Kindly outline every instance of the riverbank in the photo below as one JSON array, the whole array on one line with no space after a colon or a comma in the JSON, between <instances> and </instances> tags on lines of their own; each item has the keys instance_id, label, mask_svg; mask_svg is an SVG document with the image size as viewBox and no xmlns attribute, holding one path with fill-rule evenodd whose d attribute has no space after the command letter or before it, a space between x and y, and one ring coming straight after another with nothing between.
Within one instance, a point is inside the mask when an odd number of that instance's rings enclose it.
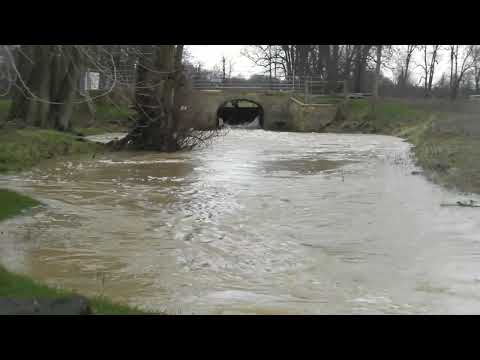
<instances>
[{"instance_id":1,"label":"riverbank","mask_svg":"<svg viewBox=\"0 0 480 360\"><path fill-rule=\"evenodd\" d=\"M13 123L6 122L7 115L11 104L10 100L1 99L0 104L0 172L17 171L25 170L36 164L41 160L74 155L92 155L105 150L101 144L95 144L85 141L82 137L93 135L116 132L127 132L133 122L128 104L119 105L109 100L98 101L90 106L86 104L76 105L72 118L72 132L61 132L53 130L30 127L23 127Z\"/></svg>"},{"instance_id":2,"label":"riverbank","mask_svg":"<svg viewBox=\"0 0 480 360\"><path fill-rule=\"evenodd\" d=\"M41 161L46 159L57 158L74 155L92 155L105 150L102 145L91 143L86 141L82 138L69 133L35 128L3 128L0 133L0 172L19 171L25 170L37 164Z\"/></svg>"},{"instance_id":3,"label":"riverbank","mask_svg":"<svg viewBox=\"0 0 480 360\"><path fill-rule=\"evenodd\" d=\"M450 103L430 101L381 100L373 110L368 100L359 99L350 101L340 106L336 119L324 130L328 132L369 133L391 135L401 137L413 144L413 149L418 165L424 169L426 177L441 185L461 192L480 193L480 125L478 118L480 111L480 105L472 103Z\"/></svg>"},{"instance_id":4,"label":"riverbank","mask_svg":"<svg viewBox=\"0 0 480 360\"><path fill-rule=\"evenodd\" d=\"M72 292L65 289L53 288L49 286L39 283L24 275L16 274L8 271L0 265L0 297L17 298L51 299L53 298L57 299L66 298L76 295ZM41 205L38 201L23 195L8 190L0 189L0 221L20 214L36 206ZM145 314L147 313L139 309L127 306L116 304L102 297L98 297L88 299L91 309L94 314L107 314L116 315L139 314Z\"/></svg>"},{"instance_id":5,"label":"riverbank","mask_svg":"<svg viewBox=\"0 0 480 360\"><path fill-rule=\"evenodd\" d=\"M43 160L54 158L60 159L69 156L90 156L105 151L104 146L86 141L75 134L90 135L113 131L123 131L127 128L125 118L125 110L104 106L96 107L97 114L96 118L101 120L91 124L84 109L74 114L75 131L70 133L34 128L20 128L4 123L10 104L8 100L0 100L0 173L15 172L29 169ZM24 275L12 273L0 266L0 297L17 298L64 298L76 295L68 290L53 288L37 282ZM0 189L0 221L20 214L40 204L39 202L29 197L4 189ZM91 308L94 314L145 314L145 312L138 309L113 303L106 299L100 297L88 299Z\"/></svg>"},{"instance_id":6,"label":"riverbank","mask_svg":"<svg viewBox=\"0 0 480 360\"><path fill-rule=\"evenodd\" d=\"M99 99L91 104L81 104L75 105L71 120L72 124L72 129L71 133L75 135L79 134L85 136L114 132L126 132L133 124L132 115L132 111L127 103L117 103L109 99ZM11 104L11 101L7 99L0 99L0 128L5 127L7 118Z\"/></svg>"},{"instance_id":7,"label":"riverbank","mask_svg":"<svg viewBox=\"0 0 480 360\"><path fill-rule=\"evenodd\" d=\"M0 297L22 299L26 298L31 299L60 299L67 298L77 295L67 290L53 288L37 282L26 276L12 273L0 266ZM127 306L115 304L106 299L101 297L87 299L92 313L98 315L139 315L148 313L141 310Z\"/></svg>"},{"instance_id":8,"label":"riverbank","mask_svg":"<svg viewBox=\"0 0 480 360\"><path fill-rule=\"evenodd\" d=\"M19 214L24 211L35 206L41 205L39 202L27 196L15 193L15 192L3 189L0 189L0 221L1 221Z\"/></svg>"}]
</instances>

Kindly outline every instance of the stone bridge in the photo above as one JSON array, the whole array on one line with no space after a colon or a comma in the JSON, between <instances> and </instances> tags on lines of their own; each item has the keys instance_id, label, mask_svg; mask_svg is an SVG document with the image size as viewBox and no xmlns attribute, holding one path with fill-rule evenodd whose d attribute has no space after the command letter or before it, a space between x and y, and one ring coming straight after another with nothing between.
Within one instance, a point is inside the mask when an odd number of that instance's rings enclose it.
<instances>
[{"instance_id":1,"label":"stone bridge","mask_svg":"<svg viewBox=\"0 0 480 360\"><path fill-rule=\"evenodd\" d=\"M338 106L334 104L305 104L294 98L290 92L246 89L200 90L190 88L182 90L178 97L180 111L179 122L182 128L193 128L202 130L218 128L218 110L229 101L236 100L244 100L252 102L261 107L263 114L263 128L267 130L276 130L310 132L322 131L324 127L334 119Z\"/></svg>"}]
</instances>

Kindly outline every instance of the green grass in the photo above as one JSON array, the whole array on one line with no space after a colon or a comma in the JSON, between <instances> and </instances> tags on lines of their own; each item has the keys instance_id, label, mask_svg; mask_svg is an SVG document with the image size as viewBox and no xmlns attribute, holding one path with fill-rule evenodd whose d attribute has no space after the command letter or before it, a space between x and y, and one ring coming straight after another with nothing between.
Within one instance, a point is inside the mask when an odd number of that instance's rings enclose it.
<instances>
[{"instance_id":1,"label":"green grass","mask_svg":"<svg viewBox=\"0 0 480 360\"><path fill-rule=\"evenodd\" d=\"M134 112L129 108L127 104L119 104L99 102L95 104L95 112L92 116L86 105L80 105L76 106L72 119L72 123L73 131L87 136L90 135L95 135L110 132L126 132L133 123L132 118Z\"/></svg>"},{"instance_id":2,"label":"green grass","mask_svg":"<svg viewBox=\"0 0 480 360\"><path fill-rule=\"evenodd\" d=\"M310 95L307 100L304 93L298 92L299 93L295 93L295 98L303 103L307 102L308 100L308 104L338 104L344 101L344 98L340 96L336 96L314 95Z\"/></svg>"},{"instance_id":3,"label":"green grass","mask_svg":"<svg viewBox=\"0 0 480 360\"><path fill-rule=\"evenodd\" d=\"M25 298L63 298L73 295L74 293L64 289L53 288L42 284L35 281L26 276L10 272L0 266L0 297ZM154 314L146 312L134 307L116 304L106 299L99 297L89 299L93 313L107 315L127 315Z\"/></svg>"},{"instance_id":4,"label":"green grass","mask_svg":"<svg viewBox=\"0 0 480 360\"><path fill-rule=\"evenodd\" d=\"M71 119L72 123L73 133L81 133L86 136L91 135L95 135L110 132L122 132L127 131L133 122L131 119L134 113L127 104L117 104L111 101L99 101L94 104L95 112L92 116L86 104L76 105ZM0 124L6 120L11 103L9 99L0 99Z\"/></svg>"},{"instance_id":5,"label":"green grass","mask_svg":"<svg viewBox=\"0 0 480 360\"><path fill-rule=\"evenodd\" d=\"M10 108L11 101L9 100L4 99L0 99L0 123L3 121L5 121L8 115L8 112Z\"/></svg>"},{"instance_id":6,"label":"green grass","mask_svg":"<svg viewBox=\"0 0 480 360\"><path fill-rule=\"evenodd\" d=\"M97 121L102 122L113 120L124 120L128 119L128 117L132 116L132 112L127 105L102 104L98 104L96 107L95 117Z\"/></svg>"},{"instance_id":7,"label":"green grass","mask_svg":"<svg viewBox=\"0 0 480 360\"><path fill-rule=\"evenodd\" d=\"M411 106L407 104L393 101L379 101L375 107L375 111L373 111L372 105L369 100L363 99L354 99L340 105L341 125L345 128L355 128L362 125L365 127L364 131L379 132L381 133L392 134L402 131L409 127L416 126L431 119L433 112L422 108Z\"/></svg>"},{"instance_id":8,"label":"green grass","mask_svg":"<svg viewBox=\"0 0 480 360\"><path fill-rule=\"evenodd\" d=\"M20 213L24 210L38 205L41 203L31 198L14 192L9 190L0 189L0 221L5 219L16 215Z\"/></svg>"},{"instance_id":9,"label":"green grass","mask_svg":"<svg viewBox=\"0 0 480 360\"><path fill-rule=\"evenodd\" d=\"M317 96L313 95L308 98L310 104L337 104L345 100L341 97L337 96Z\"/></svg>"},{"instance_id":10,"label":"green grass","mask_svg":"<svg viewBox=\"0 0 480 360\"><path fill-rule=\"evenodd\" d=\"M128 132L128 130L123 127L110 126L107 126L103 127L78 127L74 129L75 134L80 134L83 136L87 136L98 135L107 133L120 132Z\"/></svg>"},{"instance_id":11,"label":"green grass","mask_svg":"<svg viewBox=\"0 0 480 360\"><path fill-rule=\"evenodd\" d=\"M77 137L71 134L52 130L48 130L33 128L26 128L24 129L11 129L0 131L0 172L24 170L38 163L39 161L56 157L77 154L89 154L102 151L103 147L99 144L95 144L83 141L79 141Z\"/></svg>"},{"instance_id":12,"label":"green grass","mask_svg":"<svg viewBox=\"0 0 480 360\"><path fill-rule=\"evenodd\" d=\"M419 102L411 103L404 101L387 100L379 101L374 112L369 100L361 99L348 101L340 106L337 119L329 131L338 132L351 132L374 133L398 136L406 139L415 146L413 148L418 164L425 170L428 177L435 182L460 191L480 193L480 138L480 125L476 113L463 112L460 106L454 112L451 106L440 106L436 103L432 104Z\"/></svg>"},{"instance_id":13,"label":"green grass","mask_svg":"<svg viewBox=\"0 0 480 360\"><path fill-rule=\"evenodd\" d=\"M7 117L11 102L10 100L0 99L0 173L10 171L19 171L29 168L42 160L66 155L96 153L104 147L98 144L79 141L75 134L80 133L85 136L94 135L110 132L126 132L132 123L131 117L132 113L127 104L116 104L110 100L103 98L95 103L95 115L90 113L86 104L76 105L71 119L73 129L71 133L60 132L52 130L34 128L14 129L6 125L1 127Z\"/></svg>"},{"instance_id":14,"label":"green grass","mask_svg":"<svg viewBox=\"0 0 480 360\"><path fill-rule=\"evenodd\" d=\"M480 159L480 138L451 133L446 133L433 129L430 122L430 126L425 125L406 135L406 137L414 146L414 151L419 164L427 171L427 175L434 181L447 187L466 192L480 193L480 165L478 159Z\"/></svg>"}]
</instances>

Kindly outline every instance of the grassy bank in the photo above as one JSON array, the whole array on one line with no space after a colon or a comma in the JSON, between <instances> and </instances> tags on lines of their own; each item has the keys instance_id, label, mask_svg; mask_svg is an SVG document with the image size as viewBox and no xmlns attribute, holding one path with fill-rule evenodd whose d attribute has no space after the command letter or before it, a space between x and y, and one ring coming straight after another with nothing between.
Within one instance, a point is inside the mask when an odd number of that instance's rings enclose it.
<instances>
[{"instance_id":1,"label":"grassy bank","mask_svg":"<svg viewBox=\"0 0 480 360\"><path fill-rule=\"evenodd\" d=\"M25 128L23 129L3 129L0 133L0 172L24 170L36 164L41 160L70 155L79 154L91 154L103 151L103 146L87 142L69 133L33 128Z\"/></svg>"},{"instance_id":2,"label":"grassy bank","mask_svg":"<svg viewBox=\"0 0 480 360\"><path fill-rule=\"evenodd\" d=\"M131 118L133 114L132 111L126 103L119 103L106 99L102 99L93 103L92 108L85 104L81 104L75 105L71 120L72 124L72 133L77 134L81 134L85 136L94 135L110 132L126 132L132 126L133 122ZM6 119L11 105L11 101L7 99L0 99L0 126Z\"/></svg>"},{"instance_id":3,"label":"grassy bank","mask_svg":"<svg viewBox=\"0 0 480 360\"><path fill-rule=\"evenodd\" d=\"M116 104L112 102L101 102L94 104L93 114L86 105L78 105L75 110L72 119L73 133L79 133L85 136L94 135L110 132L127 132L133 123L132 118L132 112L126 104Z\"/></svg>"},{"instance_id":4,"label":"grassy bank","mask_svg":"<svg viewBox=\"0 0 480 360\"><path fill-rule=\"evenodd\" d=\"M10 107L11 101L9 100L4 99L0 99L0 123L6 120Z\"/></svg>"},{"instance_id":5,"label":"grassy bank","mask_svg":"<svg viewBox=\"0 0 480 360\"><path fill-rule=\"evenodd\" d=\"M382 100L373 109L368 100L350 100L341 106L337 117L327 130L333 132L352 132L386 134L405 138L414 145L413 149L418 163L425 171L428 178L442 185L463 192L469 192L480 193L480 136L480 107L476 108L474 104L469 103L461 104L448 104L417 101L413 102L394 100Z\"/></svg>"},{"instance_id":6,"label":"grassy bank","mask_svg":"<svg viewBox=\"0 0 480 360\"><path fill-rule=\"evenodd\" d=\"M16 215L22 212L23 210L39 205L39 202L29 197L22 195L16 193L5 189L0 189L0 221Z\"/></svg>"},{"instance_id":7,"label":"grassy bank","mask_svg":"<svg viewBox=\"0 0 480 360\"><path fill-rule=\"evenodd\" d=\"M31 279L26 276L12 273L0 266L0 297L27 298L60 298L73 295L73 293L67 290L53 288L39 283ZM11 191L0 189L0 221L19 214L28 209L39 204L39 202L26 196L15 193ZM126 306L115 304L103 298L98 297L89 299L93 312L97 314L144 314L146 313L138 309Z\"/></svg>"},{"instance_id":8,"label":"grassy bank","mask_svg":"<svg viewBox=\"0 0 480 360\"><path fill-rule=\"evenodd\" d=\"M99 144L95 144L84 141L74 134L74 132L80 132L84 135L90 135L115 131L126 131L129 113L128 107L114 107L110 104L98 104L95 108L95 118L92 117L86 106L76 108L72 121L74 129L73 133L69 133L35 128L25 128L21 129L10 127L4 123L9 111L10 101L6 100L0 100L0 125L4 124L0 132L0 173L4 172L25 170L37 164L42 160L80 154L88 155L104 151L104 147ZM29 298L60 298L74 295L69 290L53 288L37 282L26 276L12 273L0 266L0 297ZM37 201L28 197L8 190L0 189L0 221L19 214L32 207L39 205ZM103 298L90 298L90 303L93 312L97 314L145 314L145 312L131 307L115 304Z\"/></svg>"},{"instance_id":9,"label":"grassy bank","mask_svg":"<svg viewBox=\"0 0 480 360\"><path fill-rule=\"evenodd\" d=\"M83 141L77 135L85 136L94 135L110 132L126 132L132 125L132 112L127 103L117 102L107 97L98 99L89 107L86 103L75 105L71 120L72 126L72 132L63 132L34 128L18 129L5 122L12 102L7 99L0 99L0 172L24 170L36 164L43 159L49 159L55 157L68 155L96 153L102 150L102 146L98 144L93 144Z\"/></svg>"},{"instance_id":10,"label":"grassy bank","mask_svg":"<svg viewBox=\"0 0 480 360\"><path fill-rule=\"evenodd\" d=\"M64 298L73 295L73 293L66 290L53 288L39 283L26 276L12 273L0 266L0 297L21 298L34 298L38 299L43 298ZM115 304L101 297L88 299L94 314L113 315L148 314L140 309L138 309L131 307Z\"/></svg>"}]
</instances>

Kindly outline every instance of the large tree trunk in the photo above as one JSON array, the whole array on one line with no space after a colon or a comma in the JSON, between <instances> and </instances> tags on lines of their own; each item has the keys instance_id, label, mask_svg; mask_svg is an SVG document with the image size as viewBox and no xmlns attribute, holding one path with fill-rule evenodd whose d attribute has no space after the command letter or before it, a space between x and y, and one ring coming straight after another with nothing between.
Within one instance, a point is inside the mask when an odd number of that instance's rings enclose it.
<instances>
[{"instance_id":1,"label":"large tree trunk","mask_svg":"<svg viewBox=\"0 0 480 360\"><path fill-rule=\"evenodd\" d=\"M372 95L372 113L375 117L375 113L378 100L378 96L379 80L381 67L382 49L382 45L377 45L376 50L376 67L374 75L374 81Z\"/></svg>"},{"instance_id":2,"label":"large tree trunk","mask_svg":"<svg viewBox=\"0 0 480 360\"><path fill-rule=\"evenodd\" d=\"M382 49L382 45L377 45L376 54L376 67L374 75L374 76L373 92L372 90L374 102L378 100L378 95L379 81L381 65Z\"/></svg>"},{"instance_id":3,"label":"large tree trunk","mask_svg":"<svg viewBox=\"0 0 480 360\"><path fill-rule=\"evenodd\" d=\"M478 94L480 93L480 70L476 70L475 79L475 93Z\"/></svg>"},{"instance_id":4,"label":"large tree trunk","mask_svg":"<svg viewBox=\"0 0 480 360\"><path fill-rule=\"evenodd\" d=\"M60 104L56 104L52 106L50 119L53 123L56 129L64 131L70 129L71 125L70 121L73 109L73 104L75 97L75 91L79 83L80 77L82 73L82 58L79 51L76 47L70 46L64 49L64 56L67 63L67 70L61 82L57 93L53 94Z\"/></svg>"},{"instance_id":5,"label":"large tree trunk","mask_svg":"<svg viewBox=\"0 0 480 360\"><path fill-rule=\"evenodd\" d=\"M329 66L331 57L330 50L330 45L319 45L318 48L318 57L316 73L324 80L327 79L328 81L329 71Z\"/></svg>"},{"instance_id":6,"label":"large tree trunk","mask_svg":"<svg viewBox=\"0 0 480 360\"><path fill-rule=\"evenodd\" d=\"M345 80L349 83L351 79L352 59L353 50L350 47L350 45L345 45L345 59L344 70L343 75Z\"/></svg>"},{"instance_id":7,"label":"large tree trunk","mask_svg":"<svg viewBox=\"0 0 480 360\"><path fill-rule=\"evenodd\" d=\"M297 55L297 69L296 74L300 76L304 76L308 75L308 60L309 46L307 45L296 45Z\"/></svg>"},{"instance_id":8,"label":"large tree trunk","mask_svg":"<svg viewBox=\"0 0 480 360\"><path fill-rule=\"evenodd\" d=\"M46 127L48 120L50 105L50 63L52 56L52 46L47 45L45 46L37 46L35 49L35 61L37 61L36 65L31 74L30 83L30 91L38 97L36 100L29 101L28 108L25 120L28 125L42 127Z\"/></svg>"},{"instance_id":9,"label":"large tree trunk","mask_svg":"<svg viewBox=\"0 0 480 360\"><path fill-rule=\"evenodd\" d=\"M152 48L144 47L144 54L139 61L135 96L137 115L137 127L122 140L114 145L121 147L131 147L137 149L152 150L170 152L178 150L176 134L175 101L175 88L178 78L183 50L183 45L178 45L176 49L175 45L157 45Z\"/></svg>"},{"instance_id":10,"label":"large tree trunk","mask_svg":"<svg viewBox=\"0 0 480 360\"><path fill-rule=\"evenodd\" d=\"M354 84L354 92L362 92L365 73L366 71L366 66L367 58L371 45L357 45L356 48L355 69Z\"/></svg>"},{"instance_id":11,"label":"large tree trunk","mask_svg":"<svg viewBox=\"0 0 480 360\"><path fill-rule=\"evenodd\" d=\"M70 121L75 94L83 67L83 56L79 47L72 45L23 45L17 60L17 67L19 72L17 82L17 89L13 96L12 106L9 115L9 119L22 122L27 125L64 130L70 129Z\"/></svg>"},{"instance_id":12,"label":"large tree trunk","mask_svg":"<svg viewBox=\"0 0 480 360\"><path fill-rule=\"evenodd\" d=\"M432 45L432 55L428 71L426 69L426 77L428 74L428 85L426 82L426 93L425 95L427 98L432 96L431 95L432 87L433 83L433 79L435 71L435 66L437 62L437 56L440 45ZM426 53L427 49L426 51L425 49L425 55ZM427 47L427 45L424 46Z\"/></svg>"},{"instance_id":13,"label":"large tree trunk","mask_svg":"<svg viewBox=\"0 0 480 360\"><path fill-rule=\"evenodd\" d=\"M335 93L337 89L338 72L339 50L339 45L332 45L329 50L332 49L330 54L330 50L329 55L327 59L327 71L328 89L330 93Z\"/></svg>"},{"instance_id":14,"label":"large tree trunk","mask_svg":"<svg viewBox=\"0 0 480 360\"><path fill-rule=\"evenodd\" d=\"M16 66L21 76L17 76L16 85L13 89L12 102L7 120L14 121L25 121L26 114L28 109L28 97L31 97L26 90L24 84L28 86L30 77L35 65L32 59L34 56L35 46L29 45L22 45L19 51L17 51L17 56L15 60Z\"/></svg>"},{"instance_id":15,"label":"large tree trunk","mask_svg":"<svg viewBox=\"0 0 480 360\"><path fill-rule=\"evenodd\" d=\"M400 78L400 83L401 95L405 95L406 93L407 86L409 82L410 70L410 65L413 53L417 47L417 45L407 45L407 52L405 60L405 64L403 68L402 67L402 72Z\"/></svg>"}]
</instances>

